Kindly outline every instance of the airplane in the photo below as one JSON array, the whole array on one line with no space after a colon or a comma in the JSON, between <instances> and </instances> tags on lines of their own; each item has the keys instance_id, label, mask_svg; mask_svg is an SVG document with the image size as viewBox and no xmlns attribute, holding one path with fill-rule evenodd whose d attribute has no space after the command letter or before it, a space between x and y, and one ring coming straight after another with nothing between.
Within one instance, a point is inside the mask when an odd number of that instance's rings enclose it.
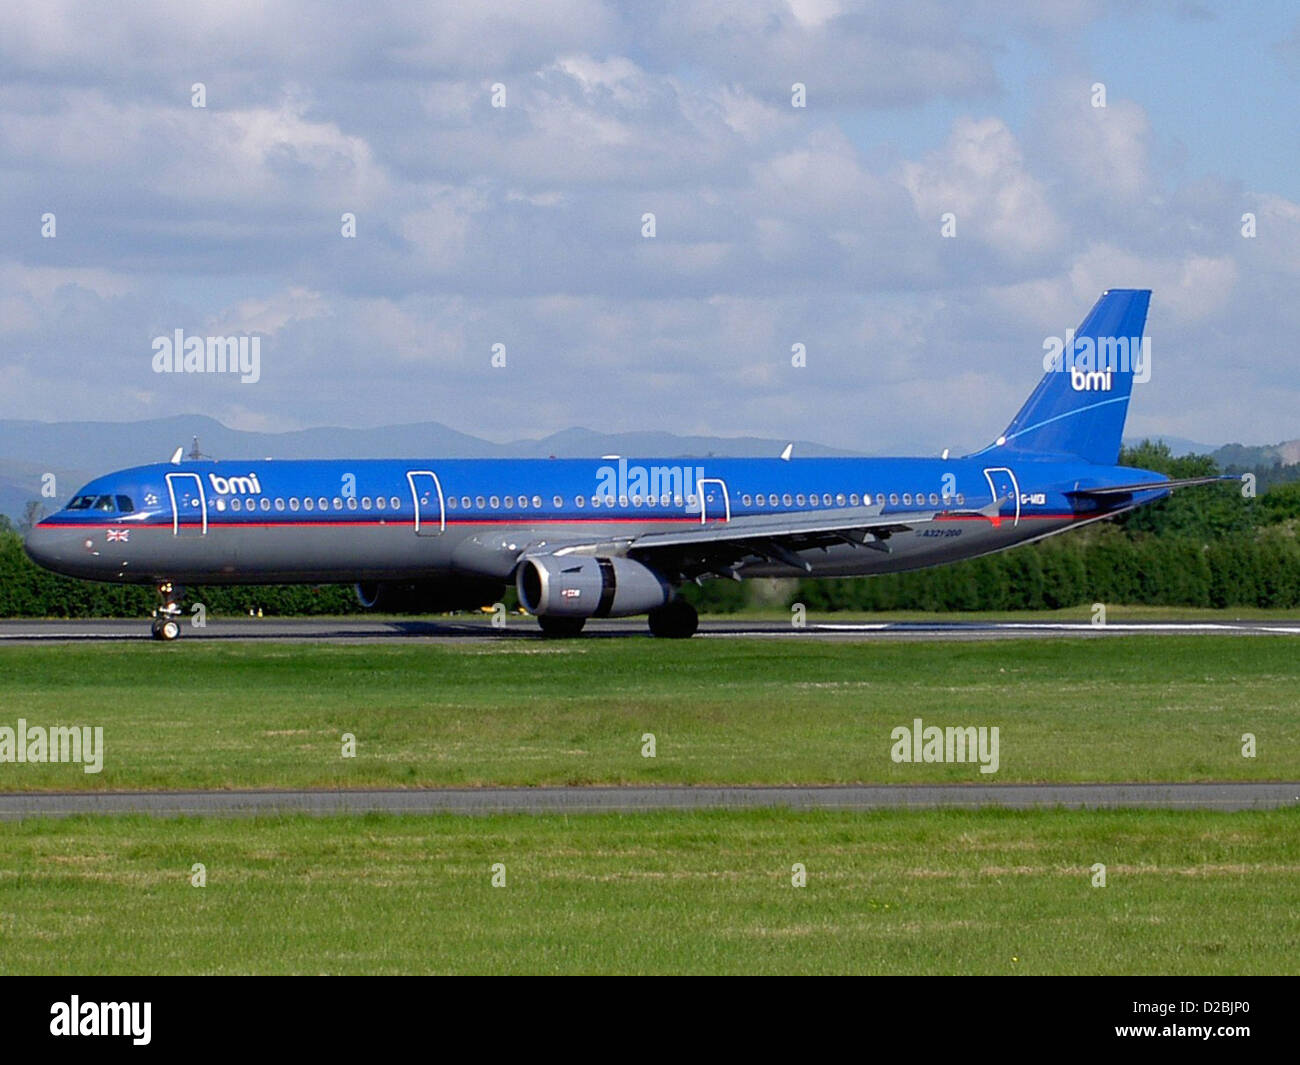
<instances>
[{"instance_id":1,"label":"airplane","mask_svg":"<svg viewBox=\"0 0 1300 1065\"><path fill-rule=\"evenodd\" d=\"M697 611L679 594L684 583L714 578L864 576L945 564L1032 542L1160 500L1174 489L1232 478L1168 479L1159 473L1116 465L1134 380L1150 366L1140 366L1150 289L1111 289L1101 297L1005 430L987 448L956 458L794 458L789 447L777 458L631 459L218 461L185 459L179 447L170 462L131 468L94 479L28 533L24 550L40 566L75 578L154 585L160 596L151 634L164 642L180 636L185 584L351 583L365 608L439 613L494 604L511 582L546 636L575 636L589 619L646 615L653 636L684 639L698 631Z\"/></svg>"}]
</instances>

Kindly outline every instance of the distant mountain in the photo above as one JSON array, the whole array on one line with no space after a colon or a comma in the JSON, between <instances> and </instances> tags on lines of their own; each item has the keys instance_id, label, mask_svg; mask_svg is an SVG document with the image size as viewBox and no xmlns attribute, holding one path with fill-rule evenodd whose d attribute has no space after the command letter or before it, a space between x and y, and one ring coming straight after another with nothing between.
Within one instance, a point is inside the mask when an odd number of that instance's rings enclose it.
<instances>
[{"instance_id":1,"label":"distant mountain","mask_svg":"<svg viewBox=\"0 0 1300 1065\"><path fill-rule=\"evenodd\" d=\"M1126 446L1135 446L1141 443L1145 438L1168 445L1172 453L1176 457L1194 454L1199 455L1213 454L1220 445L1201 443L1178 437L1157 435L1157 436L1127 438L1123 441Z\"/></svg>"},{"instance_id":2,"label":"distant mountain","mask_svg":"<svg viewBox=\"0 0 1300 1065\"><path fill-rule=\"evenodd\" d=\"M1229 444L1212 453L1221 466L1248 469L1262 467L1268 468L1277 465L1288 466L1300 462L1300 439L1269 446L1250 446L1238 444Z\"/></svg>"},{"instance_id":3,"label":"distant mountain","mask_svg":"<svg viewBox=\"0 0 1300 1065\"><path fill-rule=\"evenodd\" d=\"M19 520L28 500L40 498L41 476L50 471L57 477L56 501L61 502L86 480L115 469L167 460L178 446L188 452L196 435L202 455L223 460L258 458L382 458L597 457L608 454L654 457L705 456L777 456L790 440L751 437L729 438L678 435L654 431L605 434L582 428L564 430L539 439L521 439L499 445L433 422L364 429L317 428L281 433L248 432L232 429L205 415L184 415L136 422L74 422L54 423L0 419L0 513ZM795 441L796 455L827 456L855 454L811 442Z\"/></svg>"}]
</instances>

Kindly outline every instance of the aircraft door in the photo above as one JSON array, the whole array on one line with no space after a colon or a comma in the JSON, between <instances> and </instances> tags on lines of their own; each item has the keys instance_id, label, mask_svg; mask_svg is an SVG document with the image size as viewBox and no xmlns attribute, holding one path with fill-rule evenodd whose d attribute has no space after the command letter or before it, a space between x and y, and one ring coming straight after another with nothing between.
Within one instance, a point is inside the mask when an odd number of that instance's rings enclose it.
<instances>
[{"instance_id":1,"label":"aircraft door","mask_svg":"<svg viewBox=\"0 0 1300 1065\"><path fill-rule=\"evenodd\" d=\"M1018 482L1013 471L1006 467L994 467L984 469L984 474L990 486L994 500L1006 498L1014 505L1014 515L1013 526L1017 526L1020 519L1020 494Z\"/></svg>"},{"instance_id":2,"label":"aircraft door","mask_svg":"<svg viewBox=\"0 0 1300 1065\"><path fill-rule=\"evenodd\" d=\"M165 477L173 513L173 535L179 537L205 536L208 531L208 515L202 478L196 473L167 473Z\"/></svg>"},{"instance_id":3,"label":"aircraft door","mask_svg":"<svg viewBox=\"0 0 1300 1065\"><path fill-rule=\"evenodd\" d=\"M439 536L445 529L445 502L439 478L431 471L408 471L406 476L413 496L415 513L414 529L417 536Z\"/></svg>"},{"instance_id":4,"label":"aircraft door","mask_svg":"<svg viewBox=\"0 0 1300 1065\"><path fill-rule=\"evenodd\" d=\"M724 481L717 478L701 478L697 481L696 489L700 502L700 520L702 525L709 521L730 521L731 516L728 491Z\"/></svg>"}]
</instances>

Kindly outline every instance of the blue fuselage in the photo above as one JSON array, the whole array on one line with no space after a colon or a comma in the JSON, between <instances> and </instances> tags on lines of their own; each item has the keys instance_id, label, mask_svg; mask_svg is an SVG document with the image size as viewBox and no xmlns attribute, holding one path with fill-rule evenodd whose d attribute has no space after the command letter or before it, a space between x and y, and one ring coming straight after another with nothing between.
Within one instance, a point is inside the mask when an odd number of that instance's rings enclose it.
<instances>
[{"instance_id":1,"label":"blue fuselage","mask_svg":"<svg viewBox=\"0 0 1300 1065\"><path fill-rule=\"evenodd\" d=\"M1000 550L1160 498L1160 474L1031 455L1011 461L1004 452L993 466L980 458L758 459L708 458L537 460L374 460L189 462L136 467L98 478L80 490L69 506L39 523L28 537L27 551L43 566L71 576L129 583L210 583L353 582L436 578L451 574L507 582L524 553L576 540L607 543L610 555L639 534L763 516L797 516L870 506L897 517L938 512L934 519L892 538L889 551L863 551L853 544L820 546L784 562L754 555L735 568L744 576L845 576L917 568ZM1106 504L1068 493L1084 488L1151 481L1152 489Z\"/></svg>"}]
</instances>

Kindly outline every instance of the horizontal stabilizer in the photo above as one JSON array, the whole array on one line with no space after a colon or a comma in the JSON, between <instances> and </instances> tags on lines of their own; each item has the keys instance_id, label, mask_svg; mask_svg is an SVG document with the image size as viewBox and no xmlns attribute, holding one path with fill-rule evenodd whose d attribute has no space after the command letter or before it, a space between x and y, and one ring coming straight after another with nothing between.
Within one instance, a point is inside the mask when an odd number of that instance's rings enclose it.
<instances>
[{"instance_id":1,"label":"horizontal stabilizer","mask_svg":"<svg viewBox=\"0 0 1300 1065\"><path fill-rule=\"evenodd\" d=\"M1111 499L1117 496L1129 496L1146 491L1163 491L1206 484L1231 482L1240 483L1240 478L1230 475L1200 477L1140 483L1124 485L1113 485L1074 489L1064 492L1068 496L1101 499Z\"/></svg>"}]
</instances>

